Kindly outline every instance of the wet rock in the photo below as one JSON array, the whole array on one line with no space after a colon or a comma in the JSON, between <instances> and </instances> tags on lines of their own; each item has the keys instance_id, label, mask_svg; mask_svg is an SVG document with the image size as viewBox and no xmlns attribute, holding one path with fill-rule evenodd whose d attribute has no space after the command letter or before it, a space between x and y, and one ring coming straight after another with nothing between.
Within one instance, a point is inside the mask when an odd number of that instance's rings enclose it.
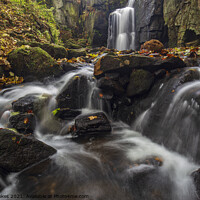
<instances>
[{"instance_id":1,"label":"wet rock","mask_svg":"<svg viewBox=\"0 0 200 200\"><path fill-rule=\"evenodd\" d=\"M41 80L46 77L51 76L59 76L63 74L63 70L62 69L50 55L45 51L38 47L35 47L23 46L14 50L8 55L8 59L11 64L12 68L12 70L17 76L28 77L32 76L36 79Z\"/></svg>"},{"instance_id":2,"label":"wet rock","mask_svg":"<svg viewBox=\"0 0 200 200\"><path fill-rule=\"evenodd\" d=\"M145 42L141 47L141 49L144 49L150 51L159 52L163 51L161 50L164 49L164 45L158 40L152 39L152 40Z\"/></svg>"},{"instance_id":3,"label":"wet rock","mask_svg":"<svg viewBox=\"0 0 200 200\"><path fill-rule=\"evenodd\" d=\"M80 64L74 63L64 62L62 63L61 64L61 65L64 71L67 72L73 71L78 69L79 66L80 68Z\"/></svg>"},{"instance_id":4,"label":"wet rock","mask_svg":"<svg viewBox=\"0 0 200 200\"><path fill-rule=\"evenodd\" d=\"M169 71L174 69L186 67L185 63L179 58L177 57L173 57L163 60L160 58L154 58L145 56L137 55L129 55L119 56L107 55L103 57L95 64L94 69L94 75L98 78L99 78L105 75L105 73L119 73L127 76L130 75L133 69L143 69L148 71L153 72L157 71L161 69L164 69Z\"/></svg>"},{"instance_id":5,"label":"wet rock","mask_svg":"<svg viewBox=\"0 0 200 200\"><path fill-rule=\"evenodd\" d=\"M63 120L71 120L75 118L76 117L81 114L81 111L80 110L76 110L67 108L59 108L57 109L52 112L55 117L58 118L59 118Z\"/></svg>"},{"instance_id":6,"label":"wet rock","mask_svg":"<svg viewBox=\"0 0 200 200\"><path fill-rule=\"evenodd\" d=\"M109 78L110 77L102 77L102 78L98 80L97 85L98 88L105 90L109 90L114 91L112 92L116 95L122 95L125 91L121 84L118 82Z\"/></svg>"},{"instance_id":7,"label":"wet rock","mask_svg":"<svg viewBox=\"0 0 200 200\"><path fill-rule=\"evenodd\" d=\"M89 90L88 82L88 78L85 76L81 75L79 76L74 76L63 88L56 98L57 99L58 107L59 108L65 108L76 109L80 109L86 106L87 102L87 98Z\"/></svg>"},{"instance_id":8,"label":"wet rock","mask_svg":"<svg viewBox=\"0 0 200 200\"><path fill-rule=\"evenodd\" d=\"M9 119L10 124L12 128L14 128L20 132L20 133L27 134L33 133L35 129L36 125L36 119L34 114L32 113L20 114L22 113L12 113L10 118Z\"/></svg>"},{"instance_id":9,"label":"wet rock","mask_svg":"<svg viewBox=\"0 0 200 200\"><path fill-rule=\"evenodd\" d=\"M99 112L97 113L93 113L85 115L80 116L75 119L75 123L73 133L71 134L78 135L82 135L95 134L99 135L109 133L111 132L111 126L109 121L105 114L103 112Z\"/></svg>"},{"instance_id":10,"label":"wet rock","mask_svg":"<svg viewBox=\"0 0 200 200\"><path fill-rule=\"evenodd\" d=\"M44 143L33 138L27 137L24 136L8 129L1 129L0 132L0 168L6 169L9 172L18 172L26 168L43 160L56 153L55 149L45 144Z\"/></svg>"},{"instance_id":11,"label":"wet rock","mask_svg":"<svg viewBox=\"0 0 200 200\"><path fill-rule=\"evenodd\" d=\"M84 48L80 48L82 49L69 49L68 52L69 53L68 57L71 58L75 57L86 56L86 49Z\"/></svg>"},{"instance_id":12,"label":"wet rock","mask_svg":"<svg viewBox=\"0 0 200 200\"><path fill-rule=\"evenodd\" d=\"M191 175L194 181L194 182L196 189L197 194L200 199L200 169L199 169L195 171L191 174Z\"/></svg>"},{"instance_id":13,"label":"wet rock","mask_svg":"<svg viewBox=\"0 0 200 200\"><path fill-rule=\"evenodd\" d=\"M143 70L135 70L137 71L133 71L130 78L130 82L127 88L127 96L131 97L139 95L144 94L149 91L154 81L154 76L150 72Z\"/></svg>"},{"instance_id":14,"label":"wet rock","mask_svg":"<svg viewBox=\"0 0 200 200\"><path fill-rule=\"evenodd\" d=\"M16 112L24 113L28 112L32 112L37 115L39 115L45 106L46 105L48 104L49 100L49 95L44 95L46 94L39 96L28 95L24 97L20 98L12 103L12 107L15 113Z\"/></svg>"}]
</instances>

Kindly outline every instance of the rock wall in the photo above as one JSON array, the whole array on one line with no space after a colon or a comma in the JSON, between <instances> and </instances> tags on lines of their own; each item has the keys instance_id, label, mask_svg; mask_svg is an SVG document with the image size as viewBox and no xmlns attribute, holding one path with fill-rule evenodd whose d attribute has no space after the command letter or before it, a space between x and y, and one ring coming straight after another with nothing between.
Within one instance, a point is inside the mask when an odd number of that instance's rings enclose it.
<instances>
[{"instance_id":1,"label":"rock wall","mask_svg":"<svg viewBox=\"0 0 200 200\"><path fill-rule=\"evenodd\" d=\"M150 39L157 39L163 42L167 48L167 46L171 47L189 45L197 45L200 38L200 4L199 0L135 0L136 28L136 46L138 50L141 44ZM128 0L50 0L47 5L55 7L55 15L58 22L62 29L61 33L66 37L66 40L70 38L84 38L89 45L96 46L107 46L108 24L108 17L111 12L118 8L122 8L127 4ZM187 44L195 40L197 43Z\"/></svg>"},{"instance_id":2,"label":"rock wall","mask_svg":"<svg viewBox=\"0 0 200 200\"><path fill-rule=\"evenodd\" d=\"M198 0L164 0L164 17L165 23L168 27L169 45L171 47L177 46L181 46L200 45L200 1Z\"/></svg>"},{"instance_id":3,"label":"rock wall","mask_svg":"<svg viewBox=\"0 0 200 200\"><path fill-rule=\"evenodd\" d=\"M151 39L157 39L164 43L166 47L167 45L168 40L167 33L167 29L164 22L163 13L163 0L137 0L135 1L136 21L136 44L137 48L146 41L147 41Z\"/></svg>"}]
</instances>

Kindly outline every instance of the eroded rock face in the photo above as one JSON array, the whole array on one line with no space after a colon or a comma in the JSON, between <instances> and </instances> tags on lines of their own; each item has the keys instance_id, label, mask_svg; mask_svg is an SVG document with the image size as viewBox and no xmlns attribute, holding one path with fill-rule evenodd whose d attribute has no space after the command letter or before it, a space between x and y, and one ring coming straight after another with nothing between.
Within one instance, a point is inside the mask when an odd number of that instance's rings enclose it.
<instances>
[{"instance_id":1,"label":"eroded rock face","mask_svg":"<svg viewBox=\"0 0 200 200\"><path fill-rule=\"evenodd\" d=\"M200 6L199 1L195 0L182 1L178 0L164 0L164 11L163 9L165 23L168 27L169 45L171 47L187 45L187 43L194 42L190 45L192 46L198 46L200 43Z\"/></svg>"},{"instance_id":2,"label":"eroded rock face","mask_svg":"<svg viewBox=\"0 0 200 200\"><path fill-rule=\"evenodd\" d=\"M0 168L6 169L9 172L18 172L26 168L43 160L56 153L55 149L47 145L42 142L35 139L34 138L26 137L13 131L6 129L1 129L0 132Z\"/></svg>"}]
</instances>

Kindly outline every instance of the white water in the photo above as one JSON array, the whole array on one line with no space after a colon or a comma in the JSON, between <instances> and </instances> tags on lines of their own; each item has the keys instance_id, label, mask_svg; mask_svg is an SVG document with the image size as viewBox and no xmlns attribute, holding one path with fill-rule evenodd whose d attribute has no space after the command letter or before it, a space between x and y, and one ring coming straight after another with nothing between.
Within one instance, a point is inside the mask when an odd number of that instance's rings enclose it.
<instances>
[{"instance_id":1,"label":"white water","mask_svg":"<svg viewBox=\"0 0 200 200\"><path fill-rule=\"evenodd\" d=\"M101 140L94 144L92 139L84 144L79 144L71 140L69 136L53 135L36 130L35 134L38 139L57 149L57 153L51 158L58 167L53 175L53 180L61 189L55 192L59 193L64 187L67 193L72 192L82 194L88 194L92 200L104 199L111 200L132 199L132 195L128 193L131 197L125 197L125 188L133 189L131 184L127 186L127 181L133 177L133 174L141 172L147 169L153 169L155 167L143 164L135 167L133 163L130 168L125 165L125 162L134 163L157 156L163 160L163 166L159 168L157 176L161 176L163 187L170 185L170 194L165 194L165 191L161 191L166 195L164 199L175 200L195 200L196 196L194 190L194 185L190 176L191 172L198 168L198 166L177 153L169 151L164 147L155 143L138 133L134 131L127 129L125 125L121 123L115 123L114 126L123 129L120 131L114 131L111 136L112 139L106 138ZM73 76L83 74L91 78L93 71L91 67L86 66L77 71L66 74L59 80L45 86L38 83L36 84L33 83L8 89L1 92L0 108L5 114L10 111L5 108L10 108L10 102L28 94L41 94L45 93L51 95L53 100L59 92ZM20 193L17 188L18 184L18 174L14 174L9 177L12 181L12 185L7 187L1 194L9 194ZM122 165L124 169L114 174L110 165L103 164L105 158L112 165L116 161ZM84 113L92 112L94 108L92 106L91 99L89 99L87 108L83 109ZM48 186L51 182L41 183L37 183L40 189L38 192L42 194L44 185ZM92 82L89 97L96 86ZM148 113L148 110L139 120L141 122ZM71 184L76 186L70 190ZM156 181L151 183L154 185ZM148 190L147 186L144 190ZM47 106L51 108L53 106ZM118 167L118 165L113 167Z\"/></svg>"},{"instance_id":2,"label":"white water","mask_svg":"<svg viewBox=\"0 0 200 200\"><path fill-rule=\"evenodd\" d=\"M109 17L108 39L108 48L114 48L120 50L124 50L131 49L135 50L135 11L133 7L135 1L133 0L129 0L127 7L120 9L118 9L111 13Z\"/></svg>"}]
</instances>

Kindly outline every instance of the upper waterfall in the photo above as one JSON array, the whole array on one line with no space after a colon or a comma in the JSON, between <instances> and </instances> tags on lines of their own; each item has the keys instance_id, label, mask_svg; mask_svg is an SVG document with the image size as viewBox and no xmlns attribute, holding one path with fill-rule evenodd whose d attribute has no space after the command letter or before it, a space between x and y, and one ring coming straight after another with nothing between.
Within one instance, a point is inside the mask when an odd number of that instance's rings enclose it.
<instances>
[{"instance_id":1,"label":"upper waterfall","mask_svg":"<svg viewBox=\"0 0 200 200\"><path fill-rule=\"evenodd\" d=\"M120 50L135 49L135 17L134 4L135 0L129 0L127 6L124 8L118 9L113 12L109 15L109 19L108 38L108 48L114 48Z\"/></svg>"}]
</instances>

